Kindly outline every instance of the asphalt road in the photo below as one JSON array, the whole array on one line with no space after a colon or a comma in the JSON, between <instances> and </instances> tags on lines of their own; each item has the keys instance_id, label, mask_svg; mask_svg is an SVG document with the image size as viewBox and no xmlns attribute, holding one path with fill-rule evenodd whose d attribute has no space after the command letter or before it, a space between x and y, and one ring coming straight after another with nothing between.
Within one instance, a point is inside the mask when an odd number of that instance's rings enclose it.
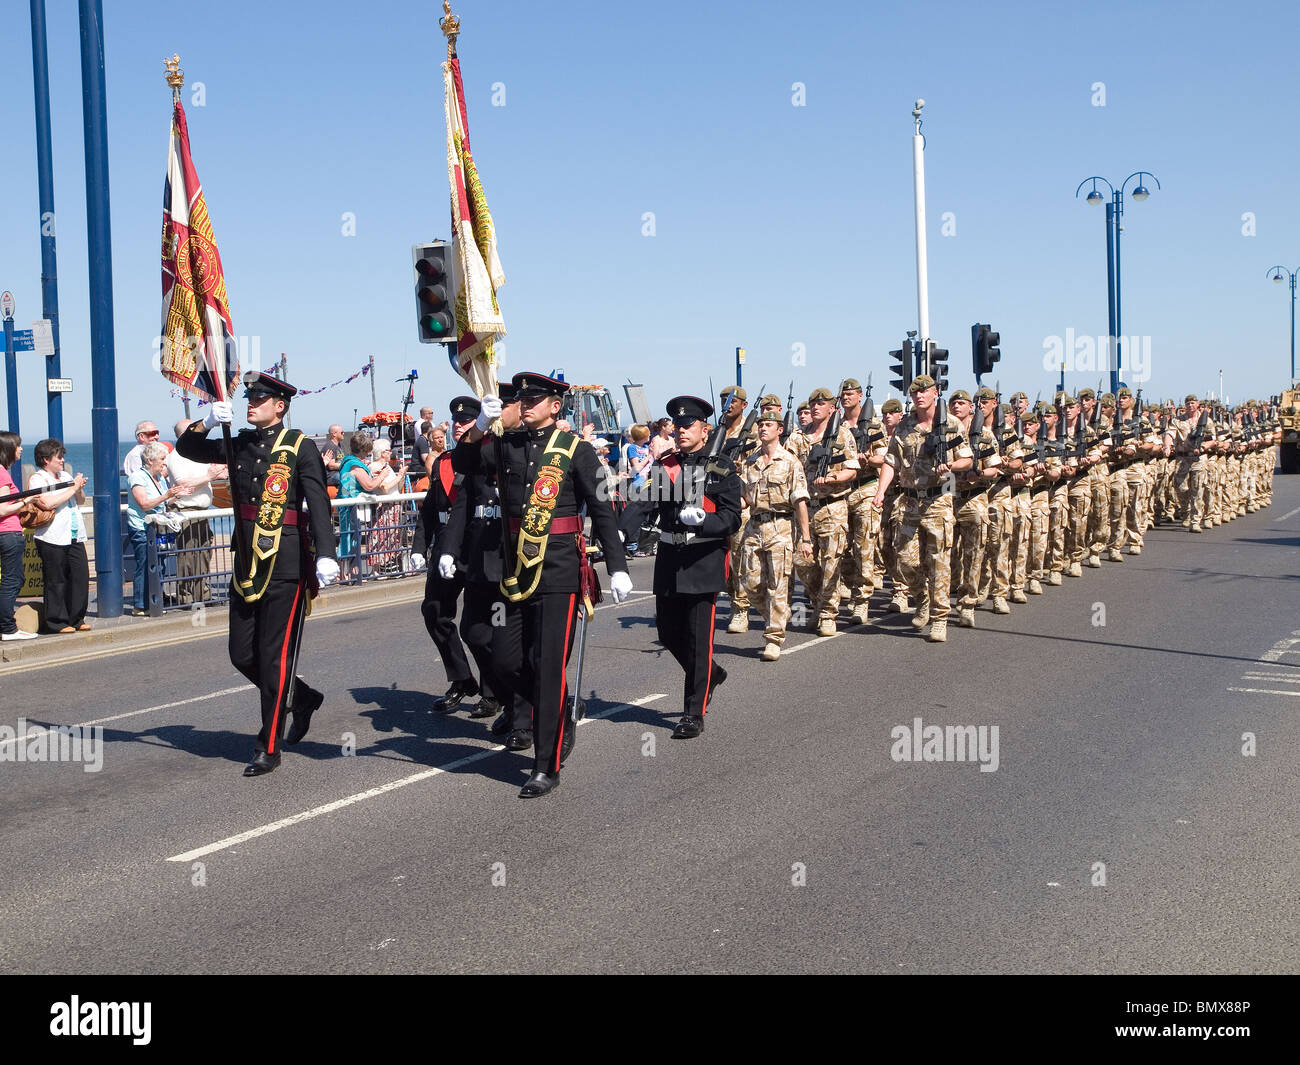
<instances>
[{"instance_id":1,"label":"asphalt road","mask_svg":"<svg viewBox=\"0 0 1300 1065\"><path fill-rule=\"evenodd\" d=\"M1300 740L1300 478L1278 478L1275 506L1200 536L1153 529L1145 554L1071 580L1001 618L982 608L976 630L951 629L947 645L928 645L877 596L875 622L825 638L793 634L779 663L760 663L761 625L738 637L717 631L716 655L730 671L697 741L668 738L680 707L682 674L654 642L653 600L641 590L624 606L602 605L592 629L585 689L589 713L556 793L535 802L516 798L532 758L500 750L481 721L431 716L427 706L446 681L412 600L308 623L303 671L329 695L307 738L266 778L243 779L257 720L253 693L227 664L223 629L180 644L54 667L7 671L1 725L103 723L103 769L86 773L82 764L1 761L0 968L30 973L369 972L1293 972L1300 964L1300 787L1295 770ZM892 729L922 724L998 727L996 771L970 761L899 761ZM638 589L649 588L652 559L632 563Z\"/></svg>"}]
</instances>

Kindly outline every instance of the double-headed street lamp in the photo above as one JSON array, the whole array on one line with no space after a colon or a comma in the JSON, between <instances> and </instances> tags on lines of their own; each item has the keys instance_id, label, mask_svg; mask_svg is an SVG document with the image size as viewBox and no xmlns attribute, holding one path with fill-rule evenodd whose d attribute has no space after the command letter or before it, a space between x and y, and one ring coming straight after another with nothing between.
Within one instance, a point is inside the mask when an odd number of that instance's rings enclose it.
<instances>
[{"instance_id":1,"label":"double-headed street lamp","mask_svg":"<svg viewBox=\"0 0 1300 1065\"><path fill-rule=\"evenodd\" d=\"M1297 270L1289 270L1279 265L1269 269L1268 274L1273 281L1280 284L1285 278L1289 278L1291 295L1290 364L1290 382L1293 386L1295 379L1295 310L1296 306Z\"/></svg>"},{"instance_id":2,"label":"double-headed street lamp","mask_svg":"<svg viewBox=\"0 0 1300 1065\"><path fill-rule=\"evenodd\" d=\"M1150 196L1150 190L1141 182L1143 177L1151 178L1157 189L1161 188L1159 181L1149 172L1137 171L1124 180L1118 190L1103 177L1095 176L1085 179L1076 189L1076 199L1083 187L1091 181L1092 187L1085 200L1091 205L1106 204L1108 311L1109 341L1115 355L1110 371L1110 390L1117 393L1122 365L1122 324L1120 278L1120 235L1123 229L1122 223L1124 191L1131 180L1138 179L1131 195L1135 201L1142 202ZM1112 194L1109 202L1097 188L1097 181L1105 183Z\"/></svg>"}]
</instances>

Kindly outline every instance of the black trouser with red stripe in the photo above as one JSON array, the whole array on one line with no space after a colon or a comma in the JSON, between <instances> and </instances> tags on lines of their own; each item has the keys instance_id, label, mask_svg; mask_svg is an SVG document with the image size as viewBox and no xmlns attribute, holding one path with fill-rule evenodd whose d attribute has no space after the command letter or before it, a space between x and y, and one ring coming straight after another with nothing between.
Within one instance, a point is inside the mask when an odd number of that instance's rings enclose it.
<instances>
[{"instance_id":1,"label":"black trouser with red stripe","mask_svg":"<svg viewBox=\"0 0 1300 1065\"><path fill-rule=\"evenodd\" d=\"M479 683L484 696L496 699L506 709L512 709L511 730L531 730L532 707L523 693L511 691L508 683L503 681L497 656L503 653L503 648L498 646L500 625L493 622L507 619L507 605L500 593L498 584L481 581L466 582L459 634L479 667ZM518 649L506 656L518 661L520 653Z\"/></svg>"},{"instance_id":2,"label":"black trouser with red stripe","mask_svg":"<svg viewBox=\"0 0 1300 1065\"><path fill-rule=\"evenodd\" d=\"M656 600L656 622L659 639L683 668L685 672L683 715L704 717L710 696L714 626L716 613L716 592L698 595L657 595Z\"/></svg>"},{"instance_id":3,"label":"black trouser with red stripe","mask_svg":"<svg viewBox=\"0 0 1300 1065\"><path fill-rule=\"evenodd\" d=\"M440 655L448 680L454 684L474 680L455 620L458 600L465 585L464 579L458 574L450 580L443 579L432 566L427 573L425 593L421 608L426 627Z\"/></svg>"},{"instance_id":4,"label":"black trouser with red stripe","mask_svg":"<svg viewBox=\"0 0 1300 1065\"><path fill-rule=\"evenodd\" d=\"M279 755L291 689L296 687L290 683L299 628L303 625L305 606L309 593L303 581L273 579L260 599L250 605L236 594L230 596L229 652L232 665L260 690L262 726L257 738L257 750ZM294 699L298 704L311 689L298 677Z\"/></svg>"},{"instance_id":5,"label":"black trouser with red stripe","mask_svg":"<svg viewBox=\"0 0 1300 1065\"><path fill-rule=\"evenodd\" d=\"M558 773L560 766L560 749L564 730L571 727L564 716L567 688L565 668L572 645L580 603L576 593L537 593L520 603L506 603L505 624L494 628L493 651L503 684L533 704L532 726L534 735L534 772Z\"/></svg>"}]
</instances>

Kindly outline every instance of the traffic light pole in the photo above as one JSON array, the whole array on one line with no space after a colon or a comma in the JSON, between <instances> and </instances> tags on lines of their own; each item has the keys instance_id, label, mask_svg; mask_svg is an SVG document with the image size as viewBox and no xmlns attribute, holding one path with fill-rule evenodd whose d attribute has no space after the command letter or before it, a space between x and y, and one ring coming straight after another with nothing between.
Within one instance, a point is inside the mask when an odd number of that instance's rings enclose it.
<instances>
[{"instance_id":1,"label":"traffic light pole","mask_svg":"<svg viewBox=\"0 0 1300 1065\"><path fill-rule=\"evenodd\" d=\"M914 187L919 338L920 351L924 353L928 350L926 344L930 337L928 294L928 270L925 219L924 139L921 133L921 115L925 100L917 99L912 114L915 125L913 143Z\"/></svg>"}]
</instances>

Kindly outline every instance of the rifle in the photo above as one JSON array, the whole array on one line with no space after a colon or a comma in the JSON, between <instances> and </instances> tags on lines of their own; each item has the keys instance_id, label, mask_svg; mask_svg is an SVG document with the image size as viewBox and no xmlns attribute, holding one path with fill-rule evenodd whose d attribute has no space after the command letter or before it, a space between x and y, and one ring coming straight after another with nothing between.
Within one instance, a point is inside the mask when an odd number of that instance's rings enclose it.
<instances>
[{"instance_id":1,"label":"rifle","mask_svg":"<svg viewBox=\"0 0 1300 1065\"><path fill-rule=\"evenodd\" d=\"M1193 455L1198 454L1201 447L1203 445L1208 416L1208 408L1202 408L1198 420L1196 427L1189 442L1190 444L1190 450Z\"/></svg>"},{"instance_id":2,"label":"rifle","mask_svg":"<svg viewBox=\"0 0 1300 1065\"><path fill-rule=\"evenodd\" d=\"M723 453L738 459L744 452L750 450L750 435L760 413L761 396L765 394L765 383L759 394L760 399L755 401L742 426L740 433L723 444ZM719 433L723 432L720 426Z\"/></svg>"},{"instance_id":3,"label":"rifle","mask_svg":"<svg viewBox=\"0 0 1300 1065\"><path fill-rule=\"evenodd\" d=\"M875 419L875 413L874 402L872 399L872 374L869 373L865 391L863 408L865 418L870 421Z\"/></svg>"},{"instance_id":4,"label":"rifle","mask_svg":"<svg viewBox=\"0 0 1300 1065\"><path fill-rule=\"evenodd\" d=\"M1104 378L1099 378L1099 382L1094 397L1094 406L1090 423L1091 427L1096 428L1100 427L1101 411L1101 391Z\"/></svg>"},{"instance_id":5,"label":"rifle","mask_svg":"<svg viewBox=\"0 0 1300 1065\"><path fill-rule=\"evenodd\" d=\"M795 413L793 401L794 397L794 380L791 380L784 418L782 437L782 443L789 439L794 430L795 424Z\"/></svg>"},{"instance_id":6,"label":"rifle","mask_svg":"<svg viewBox=\"0 0 1300 1065\"><path fill-rule=\"evenodd\" d=\"M1003 452L1003 437L1005 430L1005 417L1001 401L1000 380L995 385L995 406L993 430L999 453Z\"/></svg>"},{"instance_id":7,"label":"rifle","mask_svg":"<svg viewBox=\"0 0 1300 1065\"><path fill-rule=\"evenodd\" d=\"M843 454L833 457L832 453L838 434L843 415L837 405L828 421L825 429L819 442L813 446L809 453L809 461L816 463L814 480L826 476L831 465L843 462L845 458Z\"/></svg>"}]
</instances>

